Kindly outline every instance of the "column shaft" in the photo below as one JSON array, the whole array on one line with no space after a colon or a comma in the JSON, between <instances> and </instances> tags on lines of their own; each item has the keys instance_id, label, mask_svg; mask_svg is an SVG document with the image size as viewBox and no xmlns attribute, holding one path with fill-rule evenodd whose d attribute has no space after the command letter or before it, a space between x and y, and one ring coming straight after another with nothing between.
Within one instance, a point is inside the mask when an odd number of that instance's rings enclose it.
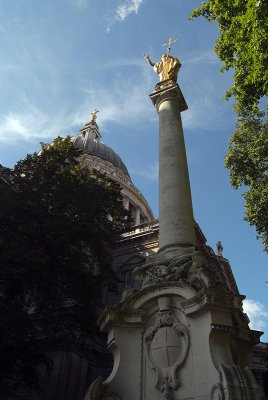
<instances>
[{"instance_id":1,"label":"column shaft","mask_svg":"<svg viewBox=\"0 0 268 400\"><path fill-rule=\"evenodd\" d=\"M159 166L159 244L160 252L170 248L179 248L187 246L194 246L195 242L195 236L194 223L189 176L180 110L187 108L180 90L177 85L150 96L157 108L159 115L159 130L160 136L159 151L160 153ZM184 108L182 106L184 101Z\"/></svg>"}]
</instances>

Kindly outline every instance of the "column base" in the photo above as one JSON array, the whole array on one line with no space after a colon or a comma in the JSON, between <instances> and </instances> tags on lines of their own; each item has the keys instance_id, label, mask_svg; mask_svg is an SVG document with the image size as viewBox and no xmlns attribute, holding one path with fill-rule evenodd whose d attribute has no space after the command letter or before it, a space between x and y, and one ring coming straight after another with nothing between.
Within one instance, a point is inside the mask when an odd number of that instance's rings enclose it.
<instances>
[{"instance_id":1,"label":"column base","mask_svg":"<svg viewBox=\"0 0 268 400\"><path fill-rule=\"evenodd\" d=\"M178 242L170 244L169 244L160 248L158 251L158 256L161 258L166 259L184 255L193 255L195 251L195 247L191 244L189 243L185 243Z\"/></svg>"}]
</instances>

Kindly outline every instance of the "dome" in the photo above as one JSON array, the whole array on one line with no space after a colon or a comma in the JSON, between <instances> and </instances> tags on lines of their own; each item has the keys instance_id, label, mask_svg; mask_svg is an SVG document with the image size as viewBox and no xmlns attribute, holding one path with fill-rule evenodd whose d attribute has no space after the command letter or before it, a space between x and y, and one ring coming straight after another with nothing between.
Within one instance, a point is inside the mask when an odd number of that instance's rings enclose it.
<instances>
[{"instance_id":1,"label":"dome","mask_svg":"<svg viewBox=\"0 0 268 400\"><path fill-rule=\"evenodd\" d=\"M101 142L94 139L88 137L86 138L80 135L72 138L74 146L78 149L82 151L86 154L97 157L109 162L113 165L121 170L125 174L130 178L128 171L124 163L120 157L108 146Z\"/></svg>"},{"instance_id":2,"label":"dome","mask_svg":"<svg viewBox=\"0 0 268 400\"><path fill-rule=\"evenodd\" d=\"M95 109L91 114L91 119L80 131L80 135L74 136L71 139L75 148L76 148L82 152L80 159L80 162L85 166L91 170L98 170L120 184L121 188L121 193L123 197L124 206L129 212L133 220L135 226L143 224L148 222L154 220L154 216L150 207L140 191L133 184L126 166L120 157L111 148L100 141L101 137L98 125L96 122L96 114L99 110Z\"/></svg>"}]
</instances>

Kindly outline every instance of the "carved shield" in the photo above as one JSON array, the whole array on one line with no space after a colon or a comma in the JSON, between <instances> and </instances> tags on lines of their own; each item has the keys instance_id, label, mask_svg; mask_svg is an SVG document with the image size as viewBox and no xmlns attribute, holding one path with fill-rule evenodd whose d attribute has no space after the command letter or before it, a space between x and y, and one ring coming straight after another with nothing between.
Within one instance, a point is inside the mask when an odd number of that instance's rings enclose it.
<instances>
[{"instance_id":1,"label":"carved shield","mask_svg":"<svg viewBox=\"0 0 268 400\"><path fill-rule=\"evenodd\" d=\"M179 386L178 368L183 364L189 347L189 333L187 327L183 324L179 322L175 322L170 312L166 313L160 313L160 314L153 327L149 327L145 333L145 348L146 356L149 362L150 367L156 372L156 381L155 386L160 390L168 384L167 390L174 390Z\"/></svg>"},{"instance_id":2,"label":"carved shield","mask_svg":"<svg viewBox=\"0 0 268 400\"><path fill-rule=\"evenodd\" d=\"M167 326L165 327L161 327L155 334L151 344L151 350L152 358L155 364L162 368L168 368L172 366L176 363L180 356L182 349L182 344L181 337L174 331L173 327Z\"/></svg>"}]
</instances>

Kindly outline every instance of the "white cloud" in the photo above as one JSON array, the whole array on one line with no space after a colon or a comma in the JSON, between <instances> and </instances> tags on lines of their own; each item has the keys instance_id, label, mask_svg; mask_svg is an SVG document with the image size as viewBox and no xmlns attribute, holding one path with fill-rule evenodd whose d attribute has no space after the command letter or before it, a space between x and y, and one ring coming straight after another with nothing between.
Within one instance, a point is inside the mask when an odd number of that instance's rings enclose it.
<instances>
[{"instance_id":1,"label":"white cloud","mask_svg":"<svg viewBox=\"0 0 268 400\"><path fill-rule=\"evenodd\" d=\"M189 104L189 109L182 113L182 119L184 128L193 129L203 129L209 126L213 129L217 129L213 123L213 120L217 124L215 116L220 117L215 108L218 108L218 103L214 101L214 97L208 94L201 97L197 97L190 99L186 102Z\"/></svg>"},{"instance_id":2,"label":"white cloud","mask_svg":"<svg viewBox=\"0 0 268 400\"><path fill-rule=\"evenodd\" d=\"M267 324L268 313L265 308L264 305L257 301L249 299L245 299L243 302L243 307L244 311L248 316L250 320L250 324L249 324L251 329L263 331L266 328Z\"/></svg>"},{"instance_id":3,"label":"white cloud","mask_svg":"<svg viewBox=\"0 0 268 400\"><path fill-rule=\"evenodd\" d=\"M0 65L0 71L4 72L6 71L10 71L17 70L19 68L18 65L9 63L5 64Z\"/></svg>"},{"instance_id":4,"label":"white cloud","mask_svg":"<svg viewBox=\"0 0 268 400\"><path fill-rule=\"evenodd\" d=\"M116 19L119 21L124 21L131 13L135 13L137 14L141 5L143 0L125 0L127 1L123 1L120 5L119 4L116 10Z\"/></svg>"},{"instance_id":5,"label":"white cloud","mask_svg":"<svg viewBox=\"0 0 268 400\"><path fill-rule=\"evenodd\" d=\"M203 51L199 52L196 52L188 54L184 57L183 63L184 65L194 64L198 63L198 64L202 63L203 64L205 63L214 65L215 64L219 64L220 62L216 55L213 51Z\"/></svg>"},{"instance_id":6,"label":"white cloud","mask_svg":"<svg viewBox=\"0 0 268 400\"><path fill-rule=\"evenodd\" d=\"M78 129L83 126L90 119L90 111L97 107L100 111L98 122L101 128L107 126L111 121L127 128L132 124L139 123L156 119L157 115L149 100L146 88L151 85L151 74L140 74L138 82L133 78L129 80L123 79L115 79L109 88L107 87L94 86L83 90L84 94L80 104L60 104L60 109L56 109L51 112L40 108L26 99L20 103L19 109L0 115L0 141L9 143L13 143L17 140L47 139L54 137L58 134L62 134L67 131L73 128L74 134L78 133Z\"/></svg>"},{"instance_id":7,"label":"white cloud","mask_svg":"<svg viewBox=\"0 0 268 400\"><path fill-rule=\"evenodd\" d=\"M87 1L85 0L76 0L77 5L79 8L83 8L87 3Z\"/></svg>"},{"instance_id":8,"label":"white cloud","mask_svg":"<svg viewBox=\"0 0 268 400\"><path fill-rule=\"evenodd\" d=\"M131 175L135 175L143 178L143 179L153 183L158 182L159 178L159 163L157 162L154 164L149 166L142 170L130 170Z\"/></svg>"},{"instance_id":9,"label":"white cloud","mask_svg":"<svg viewBox=\"0 0 268 400\"><path fill-rule=\"evenodd\" d=\"M132 125L146 123L152 121L157 122L157 114L148 96L157 79L150 69L145 66L135 77L132 73L130 80L117 75L109 86L101 86L93 84L88 88L82 89L79 103L71 104L67 101L59 104L59 108L51 111L44 107L41 108L38 104L26 99L20 102L19 107L6 113L0 114L0 141L11 143L17 140L49 139L65 132L70 132L73 128L73 134L77 134L79 129L90 119L90 111L96 108L101 109L97 119L101 130L109 129L109 124L113 122L126 128ZM206 85L206 96L198 96L191 99L191 94L188 102L190 106L188 111L182 113L184 128L196 130L217 130L221 125L223 118L220 107L215 100L215 90ZM148 168L143 178L152 181L157 179L157 166ZM126 61L130 65L139 65L138 60ZM120 59L117 64L121 63Z\"/></svg>"},{"instance_id":10,"label":"white cloud","mask_svg":"<svg viewBox=\"0 0 268 400\"><path fill-rule=\"evenodd\" d=\"M138 58L125 58L109 61L108 61L101 67L105 69L108 68L128 67L136 66L141 67L144 69L146 69L145 68L149 70L148 66L145 61L141 53L141 56ZM1 69L1 65L0 67Z\"/></svg>"},{"instance_id":11,"label":"white cloud","mask_svg":"<svg viewBox=\"0 0 268 400\"><path fill-rule=\"evenodd\" d=\"M128 127L133 124L147 120L154 120L157 116L153 108L150 103L146 89L151 82L151 76L146 74L140 76L140 80L136 81L133 79L118 79L114 81L111 87L92 87L89 89L85 89L86 96L86 100L77 112L74 117L73 125L78 125L87 120L89 114L89 110L96 108L96 107L100 109L99 121L101 125L106 125L110 122L115 122L122 126Z\"/></svg>"},{"instance_id":12,"label":"white cloud","mask_svg":"<svg viewBox=\"0 0 268 400\"><path fill-rule=\"evenodd\" d=\"M87 5L88 1L89 0L68 0L71 1L72 5L76 7L81 9L85 7Z\"/></svg>"},{"instance_id":13,"label":"white cloud","mask_svg":"<svg viewBox=\"0 0 268 400\"><path fill-rule=\"evenodd\" d=\"M200 82L198 86L191 84L191 79L189 75L181 86L182 91L184 87L188 89L183 92L189 108L181 114L184 128L202 132L206 131L209 132L222 132L223 128L229 130L233 129L235 114L230 114L230 110L232 106L232 102L227 102L223 99L222 92L219 91L217 86L213 80L205 79Z\"/></svg>"},{"instance_id":14,"label":"white cloud","mask_svg":"<svg viewBox=\"0 0 268 400\"><path fill-rule=\"evenodd\" d=\"M107 32L110 32L111 27L117 22L123 22L129 15L133 13L138 14L139 9L142 4L143 0L122 0L120 4L117 7L111 19L108 24L107 28Z\"/></svg>"},{"instance_id":15,"label":"white cloud","mask_svg":"<svg viewBox=\"0 0 268 400\"><path fill-rule=\"evenodd\" d=\"M30 141L34 139L47 139L52 138L59 134L69 127L72 120L72 115L68 114L68 110L55 112L55 113L51 115L39 109L28 101L25 101L21 106L20 111L12 111L0 116L0 142L13 143L22 140Z\"/></svg>"},{"instance_id":16,"label":"white cloud","mask_svg":"<svg viewBox=\"0 0 268 400\"><path fill-rule=\"evenodd\" d=\"M18 113L20 112L10 112L0 118L0 140L4 142L15 142L18 138L22 138L26 140L30 140L33 136L44 137L49 136L44 129L45 123L49 121L44 114L40 111L34 107L30 107L26 112Z\"/></svg>"}]
</instances>

